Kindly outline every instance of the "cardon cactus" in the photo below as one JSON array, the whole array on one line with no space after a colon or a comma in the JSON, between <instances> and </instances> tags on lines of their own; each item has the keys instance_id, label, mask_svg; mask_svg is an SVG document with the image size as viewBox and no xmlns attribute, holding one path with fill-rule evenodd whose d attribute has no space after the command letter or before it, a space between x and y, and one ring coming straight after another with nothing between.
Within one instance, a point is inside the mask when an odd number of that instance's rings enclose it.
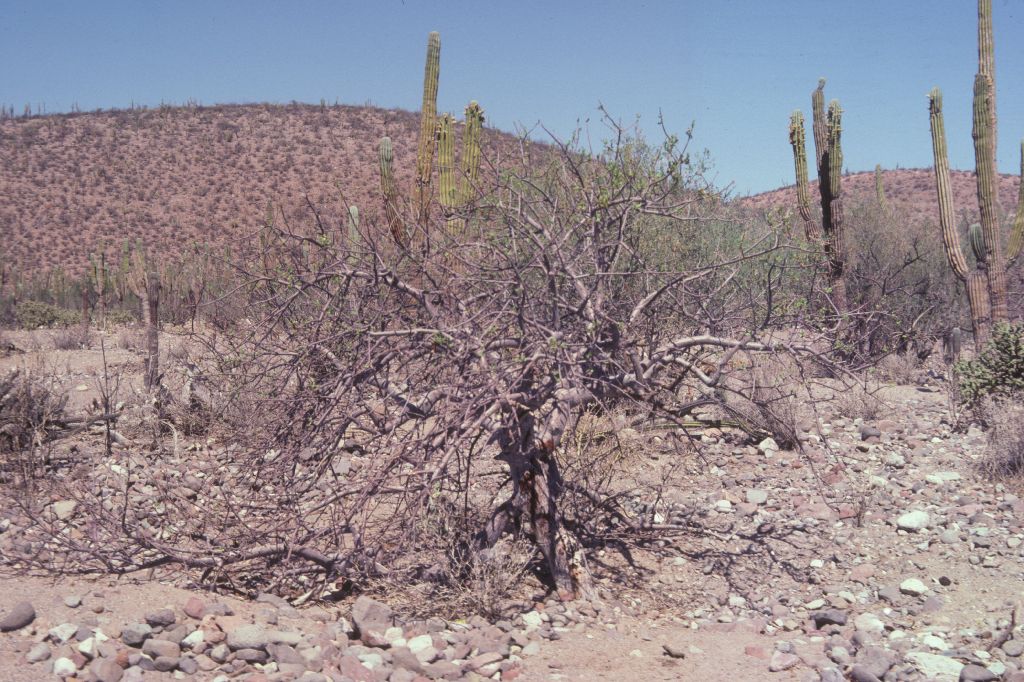
<instances>
[{"instance_id":1,"label":"cardon cactus","mask_svg":"<svg viewBox=\"0 0 1024 682\"><path fill-rule=\"evenodd\" d=\"M396 243L404 247L408 245L408 234L401 216L398 203L398 193L393 171L393 149L391 139L386 136L381 139L379 146L379 161L381 190L390 231Z\"/></svg>"},{"instance_id":2,"label":"cardon cactus","mask_svg":"<svg viewBox=\"0 0 1024 682\"><path fill-rule=\"evenodd\" d=\"M438 32L430 32L428 39L427 53L425 66L419 144L417 155L416 198L419 225L422 230L427 230L430 208L432 171L435 143L436 117L436 107L439 77L440 49L440 37Z\"/></svg>"},{"instance_id":3,"label":"cardon cactus","mask_svg":"<svg viewBox=\"0 0 1024 682\"><path fill-rule=\"evenodd\" d=\"M996 158L996 121L993 36L992 29L991 0L978 0L978 70L974 81L973 124L972 135L974 142L978 204L980 216L980 234L971 233L972 249L976 254L977 268L973 271L968 269L954 226L954 208L949 186L948 159L943 121L941 92L935 87L929 97L935 171L943 237L948 259L956 276L967 283L976 346L980 350L990 337L992 324L1008 320L1006 273L1006 257L1003 252L1000 230L1000 209L998 204ZM1015 255L1014 247L1018 248L1011 235L1010 254Z\"/></svg>"},{"instance_id":4,"label":"cardon cactus","mask_svg":"<svg viewBox=\"0 0 1024 682\"><path fill-rule=\"evenodd\" d=\"M888 204L884 189L882 167L878 164L876 164L875 171L875 182L876 200L879 206L883 211L888 209Z\"/></svg>"},{"instance_id":5,"label":"cardon cactus","mask_svg":"<svg viewBox=\"0 0 1024 682\"><path fill-rule=\"evenodd\" d=\"M987 341L991 332L991 309L985 271L981 269L971 270L963 253L956 228L942 105L942 94L938 88L934 88L929 95L930 125L932 139L939 214L945 252L951 268L956 276L966 284L972 319L976 348L981 349Z\"/></svg>"},{"instance_id":6,"label":"cardon cactus","mask_svg":"<svg viewBox=\"0 0 1024 682\"><path fill-rule=\"evenodd\" d=\"M457 178L454 146L453 118L448 113L441 116L438 123L439 199L445 210L449 234L458 234L465 228L465 218L453 215L472 200L476 188L480 157L480 141L483 118L483 111L474 100L465 109L466 118L464 127L462 157Z\"/></svg>"},{"instance_id":7,"label":"cardon cactus","mask_svg":"<svg viewBox=\"0 0 1024 682\"><path fill-rule=\"evenodd\" d=\"M968 229L968 236L972 251L975 258L976 262L980 262L984 261L986 256L983 231L982 226L978 223L972 223Z\"/></svg>"}]
</instances>

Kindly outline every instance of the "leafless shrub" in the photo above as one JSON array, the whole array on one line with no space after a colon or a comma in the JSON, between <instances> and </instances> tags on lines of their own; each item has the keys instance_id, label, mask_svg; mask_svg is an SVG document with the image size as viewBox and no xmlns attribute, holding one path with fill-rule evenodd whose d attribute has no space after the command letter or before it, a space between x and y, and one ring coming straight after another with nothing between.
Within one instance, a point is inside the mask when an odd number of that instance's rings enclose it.
<instances>
[{"instance_id":1,"label":"leafless shrub","mask_svg":"<svg viewBox=\"0 0 1024 682\"><path fill-rule=\"evenodd\" d=\"M141 461L128 475L155 481L150 488L127 485L118 471L64 493L86 507L104 499L121 514L96 513L89 535L55 538L77 557L80 569L125 572L167 562L204 570L208 579L324 596L346 581L414 580L454 546L467 563L455 571L493 585L510 560L491 565L495 545L510 536L539 550L549 585L565 598L592 595L586 542L611 536L622 542L669 526L617 506L610 473L627 451L603 446L626 436L625 427L600 438L590 419L665 424L674 434L664 444L683 458L691 452L684 429L695 410L726 403L720 391L730 367L740 356L786 352L795 357L815 354L813 345L761 338L760 303L736 292L740 274L780 247L780 233L769 230L739 234L717 218L720 206L699 165L674 137L655 147L613 125L614 140L598 152L563 143L533 159L525 142L521 161L505 163L481 184L477 204L428 225L406 216L417 247L405 250L390 242L388 229L367 216L353 240L344 222L333 226L311 205L311 224L295 226L287 213L268 223L260 236L261 250L240 265L234 308L246 312L229 325L197 333L195 359L224 417L236 427L231 446L206 453L190 465L201 473L188 496L174 495L155 462ZM455 540L439 539L427 523L439 511L461 516ZM573 437L588 443L573 456Z\"/></svg>"},{"instance_id":2,"label":"leafless shrub","mask_svg":"<svg viewBox=\"0 0 1024 682\"><path fill-rule=\"evenodd\" d=\"M145 333L141 328L134 326L122 328L118 334L117 345L119 348L142 354L146 349L146 338Z\"/></svg>"},{"instance_id":3,"label":"leafless shrub","mask_svg":"<svg viewBox=\"0 0 1024 682\"><path fill-rule=\"evenodd\" d=\"M994 479L1016 478L1024 474L1024 402L1019 395L1015 397L996 399L989 397L984 399L977 409L989 426L985 455L978 465L981 471L987 476Z\"/></svg>"},{"instance_id":4,"label":"leafless shrub","mask_svg":"<svg viewBox=\"0 0 1024 682\"><path fill-rule=\"evenodd\" d=\"M91 346L93 339L93 334L85 325L72 325L63 328L51 334L53 343L55 349L60 350L77 350L86 349Z\"/></svg>"},{"instance_id":5,"label":"leafless shrub","mask_svg":"<svg viewBox=\"0 0 1024 682\"><path fill-rule=\"evenodd\" d=\"M913 385L920 371L921 363L914 353L894 353L881 359L876 367L880 376L893 383L901 385Z\"/></svg>"},{"instance_id":6,"label":"leafless shrub","mask_svg":"<svg viewBox=\"0 0 1024 682\"><path fill-rule=\"evenodd\" d=\"M867 421L876 420L881 413L884 406L883 402L877 394L877 391L871 389L866 382L854 382L836 391L834 399L837 413L851 419L861 419Z\"/></svg>"},{"instance_id":7,"label":"leafless shrub","mask_svg":"<svg viewBox=\"0 0 1024 682\"><path fill-rule=\"evenodd\" d=\"M36 477L45 455L44 448L56 431L64 428L67 396L56 392L52 381L23 371L11 371L0 378L0 477L8 484L15 483L26 484Z\"/></svg>"}]
</instances>

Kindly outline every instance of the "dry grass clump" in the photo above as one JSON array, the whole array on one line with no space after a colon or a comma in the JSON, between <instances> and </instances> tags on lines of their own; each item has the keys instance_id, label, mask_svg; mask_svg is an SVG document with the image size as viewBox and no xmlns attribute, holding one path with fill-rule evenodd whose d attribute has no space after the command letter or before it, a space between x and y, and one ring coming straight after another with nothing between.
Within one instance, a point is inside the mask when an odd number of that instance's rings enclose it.
<instances>
[{"instance_id":1,"label":"dry grass clump","mask_svg":"<svg viewBox=\"0 0 1024 682\"><path fill-rule=\"evenodd\" d=\"M989 426L985 455L978 465L983 474L993 479L1014 478L1024 476L1024 396L1019 395L1009 398L994 399L985 397L977 409Z\"/></svg>"},{"instance_id":2,"label":"dry grass clump","mask_svg":"<svg viewBox=\"0 0 1024 682\"><path fill-rule=\"evenodd\" d=\"M44 455L40 450L50 439L55 428L63 425L68 397L55 391L53 382L31 373L15 370L0 377L0 482L7 484L23 484L35 477Z\"/></svg>"},{"instance_id":3,"label":"dry grass clump","mask_svg":"<svg viewBox=\"0 0 1024 682\"><path fill-rule=\"evenodd\" d=\"M91 346L93 339L93 334L88 328L82 325L73 325L60 329L52 334L52 339L55 349L60 350L75 350L86 349Z\"/></svg>"},{"instance_id":4,"label":"dry grass clump","mask_svg":"<svg viewBox=\"0 0 1024 682\"><path fill-rule=\"evenodd\" d=\"M878 362L877 369L881 377L897 385L910 385L914 384L920 369L920 362L913 353L887 355Z\"/></svg>"},{"instance_id":5,"label":"dry grass clump","mask_svg":"<svg viewBox=\"0 0 1024 682\"><path fill-rule=\"evenodd\" d=\"M884 403L874 390L864 383L857 383L844 387L835 393L836 413L851 419L860 419L864 421L872 421L878 419L882 412Z\"/></svg>"}]
</instances>

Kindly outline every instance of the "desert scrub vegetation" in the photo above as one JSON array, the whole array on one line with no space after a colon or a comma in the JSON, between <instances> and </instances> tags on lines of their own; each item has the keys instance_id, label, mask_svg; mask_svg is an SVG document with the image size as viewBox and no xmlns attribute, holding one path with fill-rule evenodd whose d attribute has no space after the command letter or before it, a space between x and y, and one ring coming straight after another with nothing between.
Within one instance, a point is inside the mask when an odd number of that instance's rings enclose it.
<instances>
[{"instance_id":1,"label":"desert scrub vegetation","mask_svg":"<svg viewBox=\"0 0 1024 682\"><path fill-rule=\"evenodd\" d=\"M974 406L987 397L998 399L1024 396L1024 324L1013 324L1003 323L995 326L992 333L992 338L977 357L959 362L954 367L961 401L968 406Z\"/></svg>"}]
</instances>

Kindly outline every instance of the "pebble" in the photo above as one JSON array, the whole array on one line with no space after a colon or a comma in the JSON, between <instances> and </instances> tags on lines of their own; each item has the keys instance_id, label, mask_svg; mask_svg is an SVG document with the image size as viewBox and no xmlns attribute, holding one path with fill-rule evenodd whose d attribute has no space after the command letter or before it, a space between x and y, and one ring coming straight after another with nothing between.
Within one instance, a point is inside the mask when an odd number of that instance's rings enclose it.
<instances>
[{"instance_id":1,"label":"pebble","mask_svg":"<svg viewBox=\"0 0 1024 682\"><path fill-rule=\"evenodd\" d=\"M924 594L928 591L928 587L920 580L916 578L908 578L900 583L900 587L899 588L901 593L912 596L919 596Z\"/></svg>"}]
</instances>

